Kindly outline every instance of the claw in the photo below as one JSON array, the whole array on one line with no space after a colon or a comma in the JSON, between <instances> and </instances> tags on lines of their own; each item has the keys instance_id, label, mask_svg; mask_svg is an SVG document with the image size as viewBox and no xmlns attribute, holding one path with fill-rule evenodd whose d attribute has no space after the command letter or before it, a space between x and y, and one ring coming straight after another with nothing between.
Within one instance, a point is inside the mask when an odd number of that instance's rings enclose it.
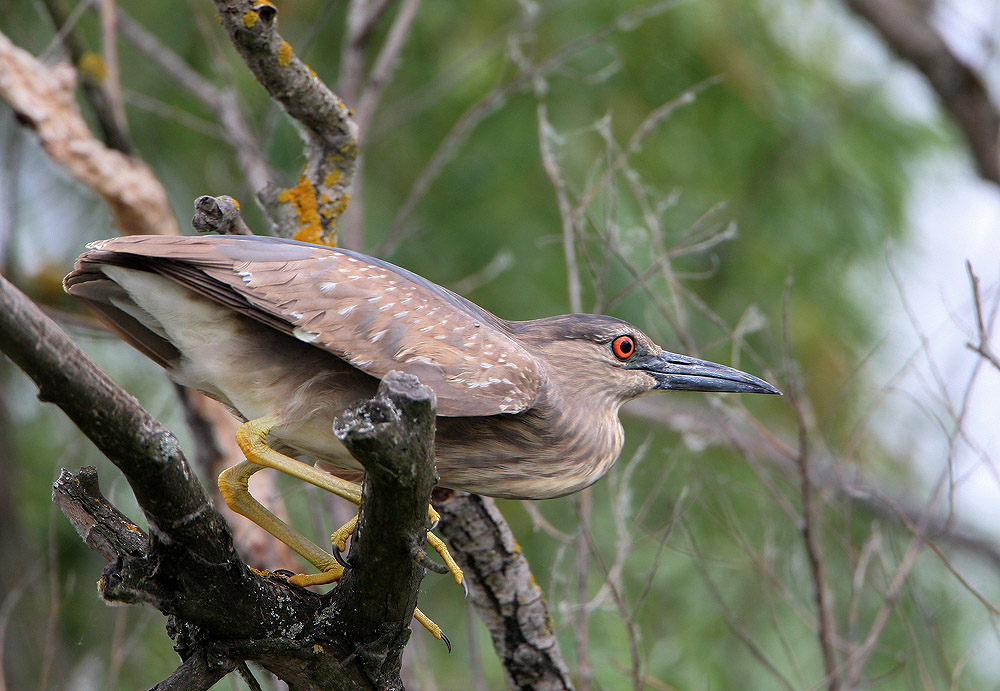
<instances>
[{"instance_id":1,"label":"claw","mask_svg":"<svg viewBox=\"0 0 1000 691\"><path fill-rule=\"evenodd\" d=\"M452 651L452 647L451 643L449 639L443 631L441 631L440 634L441 639L445 644L447 648L449 655Z\"/></svg>"},{"instance_id":2,"label":"claw","mask_svg":"<svg viewBox=\"0 0 1000 691\"><path fill-rule=\"evenodd\" d=\"M271 573L285 578L286 580L296 575L296 572L286 569L280 568L271 570Z\"/></svg>"},{"instance_id":3,"label":"claw","mask_svg":"<svg viewBox=\"0 0 1000 691\"><path fill-rule=\"evenodd\" d=\"M430 531L432 531L436 529L440 522L440 518L435 518L432 522L428 529Z\"/></svg>"},{"instance_id":4,"label":"claw","mask_svg":"<svg viewBox=\"0 0 1000 691\"><path fill-rule=\"evenodd\" d=\"M467 581L464 577L461 583L464 593L463 599L467 600L469 596L469 589Z\"/></svg>"},{"instance_id":5,"label":"claw","mask_svg":"<svg viewBox=\"0 0 1000 691\"><path fill-rule=\"evenodd\" d=\"M343 568L347 569L351 568L349 561L344 558L341 550L338 544L335 541L332 545L332 554L334 558Z\"/></svg>"}]
</instances>

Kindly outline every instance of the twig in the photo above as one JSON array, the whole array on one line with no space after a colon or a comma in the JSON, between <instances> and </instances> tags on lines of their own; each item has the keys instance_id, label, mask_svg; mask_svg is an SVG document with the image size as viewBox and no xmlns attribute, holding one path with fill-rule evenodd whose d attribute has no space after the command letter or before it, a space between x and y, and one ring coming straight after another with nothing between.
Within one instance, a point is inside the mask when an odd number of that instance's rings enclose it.
<instances>
[{"instance_id":1,"label":"twig","mask_svg":"<svg viewBox=\"0 0 1000 691\"><path fill-rule=\"evenodd\" d=\"M100 79L84 70L81 80L82 91L93 113L104 142L108 147L126 154L131 154L131 145L122 120L114 112L111 100ZM97 56L88 52L74 29L80 16L89 9L91 3L83 2L77 3L71 12L67 12L61 0L44 0L43 5L58 30L53 40L65 47L74 66L86 64ZM43 53L42 61L47 62Z\"/></svg>"},{"instance_id":2,"label":"twig","mask_svg":"<svg viewBox=\"0 0 1000 691\"><path fill-rule=\"evenodd\" d=\"M813 579L814 595L819 623L817 634L823 659L827 688L831 691L836 691L841 686L837 669L837 661L834 649L836 637L829 599L829 591L824 573L824 564L818 530L816 509L813 503L813 483L810 477L810 450L807 423L800 401L799 383L796 375L791 353L788 306L791 293L792 281L789 276L784 296L783 335L786 378L788 383L786 391L790 405L796 417L798 432L798 453L796 459L799 474L800 496L802 507L802 520L799 528L802 535Z\"/></svg>"},{"instance_id":3,"label":"twig","mask_svg":"<svg viewBox=\"0 0 1000 691\"><path fill-rule=\"evenodd\" d=\"M692 531L682 517L680 524L687 534L691 547L691 558L697 569L701 575L710 595L717 603L733 632L749 651L777 681L788 691L792 691L795 687L770 660L751 634L739 623L735 614L726 602L710 574L704 559L697 545Z\"/></svg>"},{"instance_id":4,"label":"twig","mask_svg":"<svg viewBox=\"0 0 1000 691\"><path fill-rule=\"evenodd\" d=\"M544 168L555 190L562 224L562 239L564 259L566 266L570 310L575 313L582 312L582 300L580 279L576 248L577 227L567 192L567 184L552 148L552 141L555 137L555 133L548 119L546 103L539 102L537 109L539 148Z\"/></svg>"},{"instance_id":5,"label":"twig","mask_svg":"<svg viewBox=\"0 0 1000 691\"><path fill-rule=\"evenodd\" d=\"M980 279L974 272L971 262L967 259L966 268L973 299L974 314L976 322L978 343L967 342L966 347L982 356L996 369L1000 372L1000 357L992 350L990 333L997 311L1000 306L1000 300L995 301L989 327L987 327L984 317L980 287Z\"/></svg>"},{"instance_id":6,"label":"twig","mask_svg":"<svg viewBox=\"0 0 1000 691\"><path fill-rule=\"evenodd\" d=\"M364 133L371 129L375 111L384 90L399 62L399 56L405 44L422 0L404 0L393 21L385 41L379 51L362 89L358 95L354 118L359 127L360 138L364 140ZM364 163L363 156L359 155L353 191L353 203L345 216L345 221L342 225L342 245L351 249L360 249L362 244L363 212L363 177L361 173ZM351 56L362 54L373 25L369 18L362 18L362 26L354 27L357 33L350 38ZM387 4L382 2L382 8L377 7L370 13L379 17ZM354 16L353 4L348 17ZM356 63L364 62L358 57Z\"/></svg>"},{"instance_id":7,"label":"twig","mask_svg":"<svg viewBox=\"0 0 1000 691\"><path fill-rule=\"evenodd\" d=\"M102 50L105 76L103 80L103 85L108 101L111 114L119 131L127 134L127 123L122 95L122 91L120 75L121 71L118 57L117 36L117 26L115 10L115 3L111 0L97 0L97 6L99 17Z\"/></svg>"},{"instance_id":8,"label":"twig","mask_svg":"<svg viewBox=\"0 0 1000 691\"><path fill-rule=\"evenodd\" d=\"M556 70L575 54L603 41L610 35L633 30L642 24L645 20L668 11L678 4L677 0L665 0L654 4L626 10L600 29L561 48L532 68L523 70L510 82L494 89L463 113L442 141L426 166L412 185L389 230L380 244L380 253L388 253L406 237L409 218L416 209L417 204L475 126L502 104L507 98Z\"/></svg>"},{"instance_id":9,"label":"twig","mask_svg":"<svg viewBox=\"0 0 1000 691\"><path fill-rule=\"evenodd\" d=\"M199 74L154 34L146 29L123 10L118 8L118 22L122 35L175 82L196 97L214 113L219 123L221 135L236 153L236 157L250 190L254 192L265 187L275 176L266 157L258 143L259 139L242 113L234 90L219 88Z\"/></svg>"}]
</instances>

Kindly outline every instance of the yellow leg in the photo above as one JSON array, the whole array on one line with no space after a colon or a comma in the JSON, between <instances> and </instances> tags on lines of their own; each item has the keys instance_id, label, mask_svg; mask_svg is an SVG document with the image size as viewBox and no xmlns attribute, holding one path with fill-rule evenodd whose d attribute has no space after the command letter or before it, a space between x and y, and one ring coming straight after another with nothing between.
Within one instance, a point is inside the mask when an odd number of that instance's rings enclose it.
<instances>
[{"instance_id":1,"label":"yellow leg","mask_svg":"<svg viewBox=\"0 0 1000 691\"><path fill-rule=\"evenodd\" d=\"M293 529L253 498L248 489L248 482L251 475L266 467L247 460L221 472L218 483L223 498L232 510L244 516L258 525L288 546L325 574L329 574L332 578L325 582L332 582L339 579L344 569L332 555Z\"/></svg>"},{"instance_id":2,"label":"yellow leg","mask_svg":"<svg viewBox=\"0 0 1000 691\"><path fill-rule=\"evenodd\" d=\"M336 582L343 575L343 568L332 555L294 530L253 498L248 489L249 477L264 467L276 469L360 505L361 491L359 486L277 452L266 444L266 438L278 421L272 417L263 417L243 423L237 431L236 439L247 460L224 471L218 481L221 494L229 507L252 521L297 552L322 573L315 574L299 574L288 580L295 585L304 586ZM454 560L442 540L428 531L428 542L441 556L457 583L462 584L464 577L461 569ZM346 540L354 531L357 521L356 517L332 534L330 540L342 550L346 549ZM439 627L417 609L414 616L437 638L445 640L450 650L450 645ZM440 514L432 507L427 508L432 525L437 522Z\"/></svg>"}]
</instances>

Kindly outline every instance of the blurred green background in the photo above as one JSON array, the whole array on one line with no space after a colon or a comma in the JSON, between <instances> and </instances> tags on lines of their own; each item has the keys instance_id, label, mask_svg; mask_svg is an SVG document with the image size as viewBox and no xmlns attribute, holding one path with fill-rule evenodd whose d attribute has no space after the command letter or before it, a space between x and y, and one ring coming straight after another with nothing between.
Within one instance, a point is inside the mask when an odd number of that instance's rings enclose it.
<instances>
[{"instance_id":1,"label":"blurred green background","mask_svg":"<svg viewBox=\"0 0 1000 691\"><path fill-rule=\"evenodd\" d=\"M542 132L574 204L592 189L576 229L581 309L605 311L639 324L662 345L747 369L798 395L817 478L815 515L841 662L860 646L886 611L860 675L861 686L883 689L998 688L996 619L997 567L989 549L948 551L949 562L924 549L897 594L885 599L914 536L889 510L844 489L839 477L921 508L956 439L947 402L933 400L895 412L890 377L871 377L866 369L875 359L889 373L905 367L906 353L883 350L891 321L884 310L896 298L888 255L911 245L915 172L938 156L970 176L961 141L918 79L894 60L871 31L833 1L704 0L677 3L525 2L424 2L372 121L365 126L361 248L459 291L505 319L528 319L572 310L558 199L541 154ZM713 399L679 393L625 415L628 443L616 468L587 498L500 504L548 599L564 652L581 688L824 688L813 580L802 535L801 479L794 464L799 425L789 399ZM107 496L134 519L141 518L121 477L55 408L37 403L30 381L0 358L0 635L7 688L141 688L166 677L177 664L158 612L139 607L109 608L94 593L102 565L48 500L58 468L95 464ZM0 179L4 192L3 272L44 305L59 312L79 310L62 297L58 283L86 242L117 234L99 200L52 165L0 104ZM196 196L229 194L241 200L250 227L266 233L266 223L210 112L125 40L118 41L131 141L166 187L184 232ZM211 81L236 87L284 185L294 181L304 161L299 136L239 62L206 3L122 3L121 7ZM456 646L451 656L420 629L414 631L406 673L412 689L503 688L503 678L484 631L447 578L426 577L420 606L443 626ZM73 323L72 336L183 440L188 439L178 402L159 369L123 344ZM279 4L281 33L328 84L336 89L346 4L304 0ZM0 14L0 30L31 53L52 55L53 27L38 3L16 0ZM791 449L736 449L707 431L653 421L681 412L718 416L757 440L765 429ZM308 515L314 496L290 482L283 492L299 526L333 527ZM444 141L455 147L408 215L399 214ZM95 50L99 47L96 16L86 11L74 31ZM581 515L585 515L597 554L579 558ZM658 108L674 104L630 151L630 140ZM917 448L896 442L922 427L935 439ZM391 10L372 37L371 62L394 16Z\"/></svg>"}]
</instances>

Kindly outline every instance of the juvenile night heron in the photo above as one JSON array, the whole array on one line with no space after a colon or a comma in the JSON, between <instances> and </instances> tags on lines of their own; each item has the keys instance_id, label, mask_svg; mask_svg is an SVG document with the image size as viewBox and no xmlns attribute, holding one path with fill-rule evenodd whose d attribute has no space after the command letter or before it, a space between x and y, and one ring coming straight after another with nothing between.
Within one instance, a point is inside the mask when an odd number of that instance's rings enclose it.
<instances>
[{"instance_id":1,"label":"juvenile night heron","mask_svg":"<svg viewBox=\"0 0 1000 691\"><path fill-rule=\"evenodd\" d=\"M336 580L343 571L330 554L290 529L250 497L246 489L249 475L264 466L277 468L358 503L358 486L333 477L334 472L357 478L363 470L332 433L332 420L353 403L374 396L380 378L395 369L411 373L435 392L437 399L436 463L441 486L502 498L537 499L563 496L590 486L610 469L623 447L623 431L617 411L628 400L659 390L779 393L775 387L743 371L663 350L633 325L605 315L573 314L520 322L505 321L454 293L404 269L359 253L269 237L241 236L176 237L132 236L91 243L64 282L68 293L85 301L115 333L166 369L174 380L219 400L245 422L237 437L249 460L223 473L219 483L228 504L292 547L323 573L292 579L300 585ZM438 538L428 536L461 582L461 573ZM317 468L291 459L285 453L317 458ZM332 536L342 550L352 524Z\"/></svg>"}]
</instances>

